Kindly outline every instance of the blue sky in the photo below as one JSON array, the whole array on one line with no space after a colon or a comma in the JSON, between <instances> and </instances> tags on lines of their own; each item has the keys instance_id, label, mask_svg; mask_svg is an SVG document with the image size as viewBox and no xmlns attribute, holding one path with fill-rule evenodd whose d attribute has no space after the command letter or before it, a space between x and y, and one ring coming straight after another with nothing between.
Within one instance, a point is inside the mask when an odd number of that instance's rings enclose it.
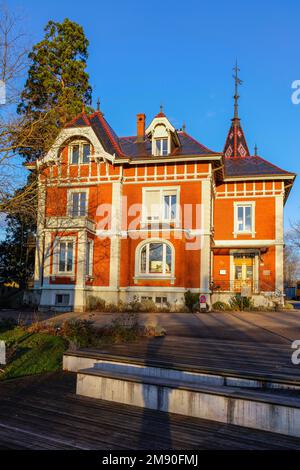
<instances>
[{"instance_id":1,"label":"blue sky","mask_svg":"<svg viewBox=\"0 0 300 470\"><path fill-rule=\"evenodd\" d=\"M293 105L291 99L291 83L300 78L299 35L300 1L296 0L248 1L215 0L210 2L200 0L172 1L103 0L83 2L76 0L54 0L42 2L35 0L10 0L7 5L23 13L25 26L33 43L41 39L43 35L43 28L49 19L60 21L67 17L81 24L90 42L88 69L93 90L94 105L99 95L102 108L108 121L119 135L131 135L135 133L136 113L145 111L148 121L158 112L160 103L163 103L165 112L175 127L180 127L186 121L187 131L213 150L222 151L233 112L233 89L232 68L237 57L241 71L240 75L244 82L240 92L240 117L250 150L257 142L259 155L287 170L300 173L300 105ZM300 219L300 178L296 182L286 206L286 227L290 220Z\"/></svg>"}]
</instances>

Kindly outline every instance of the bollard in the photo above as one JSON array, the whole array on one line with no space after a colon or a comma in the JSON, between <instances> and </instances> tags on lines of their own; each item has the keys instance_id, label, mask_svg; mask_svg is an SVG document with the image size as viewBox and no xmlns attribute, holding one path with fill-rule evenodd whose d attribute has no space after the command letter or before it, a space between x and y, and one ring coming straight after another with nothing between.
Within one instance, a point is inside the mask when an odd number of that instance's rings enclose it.
<instances>
[{"instance_id":1,"label":"bollard","mask_svg":"<svg viewBox=\"0 0 300 470\"><path fill-rule=\"evenodd\" d=\"M5 341L1 340L0 341L0 365L6 365L6 346Z\"/></svg>"}]
</instances>

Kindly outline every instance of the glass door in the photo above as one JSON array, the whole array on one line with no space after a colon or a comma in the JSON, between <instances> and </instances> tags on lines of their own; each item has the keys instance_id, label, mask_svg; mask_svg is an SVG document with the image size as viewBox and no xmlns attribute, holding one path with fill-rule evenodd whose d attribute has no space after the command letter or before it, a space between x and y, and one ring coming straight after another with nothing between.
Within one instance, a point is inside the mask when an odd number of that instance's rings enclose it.
<instances>
[{"instance_id":1,"label":"glass door","mask_svg":"<svg viewBox=\"0 0 300 470\"><path fill-rule=\"evenodd\" d=\"M234 289L236 292L240 292L242 287L246 286L252 289L253 287L253 267L254 257L249 255L239 255L234 257Z\"/></svg>"}]
</instances>

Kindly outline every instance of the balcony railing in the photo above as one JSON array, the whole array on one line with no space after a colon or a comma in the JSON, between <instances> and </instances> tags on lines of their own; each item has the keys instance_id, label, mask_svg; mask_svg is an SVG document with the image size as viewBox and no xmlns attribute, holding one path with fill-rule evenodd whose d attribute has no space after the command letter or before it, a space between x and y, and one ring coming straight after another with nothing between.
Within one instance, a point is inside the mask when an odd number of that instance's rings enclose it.
<instances>
[{"instance_id":1,"label":"balcony railing","mask_svg":"<svg viewBox=\"0 0 300 470\"><path fill-rule=\"evenodd\" d=\"M86 216L82 217L77 217L64 216L60 217L46 217L46 229L64 230L69 229L79 230L86 229L94 233L96 225L95 222L90 219Z\"/></svg>"},{"instance_id":2,"label":"balcony railing","mask_svg":"<svg viewBox=\"0 0 300 470\"><path fill-rule=\"evenodd\" d=\"M225 279L214 279L211 284L211 290L216 293L216 292L220 292L241 293L243 287L248 287L249 291L253 294L266 293L272 293L276 295L282 294L275 287L274 283L263 281L265 280L247 280Z\"/></svg>"}]
</instances>

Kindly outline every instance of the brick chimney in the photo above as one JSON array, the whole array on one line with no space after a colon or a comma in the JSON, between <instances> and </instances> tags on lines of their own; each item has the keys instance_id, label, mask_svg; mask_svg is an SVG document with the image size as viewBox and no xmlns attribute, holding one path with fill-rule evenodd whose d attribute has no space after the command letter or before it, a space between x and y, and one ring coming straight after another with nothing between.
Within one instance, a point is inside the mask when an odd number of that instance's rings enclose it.
<instances>
[{"instance_id":1,"label":"brick chimney","mask_svg":"<svg viewBox=\"0 0 300 470\"><path fill-rule=\"evenodd\" d=\"M145 133L145 122L146 118L145 114L141 113L139 114L137 114L137 141L140 142L144 141Z\"/></svg>"}]
</instances>

